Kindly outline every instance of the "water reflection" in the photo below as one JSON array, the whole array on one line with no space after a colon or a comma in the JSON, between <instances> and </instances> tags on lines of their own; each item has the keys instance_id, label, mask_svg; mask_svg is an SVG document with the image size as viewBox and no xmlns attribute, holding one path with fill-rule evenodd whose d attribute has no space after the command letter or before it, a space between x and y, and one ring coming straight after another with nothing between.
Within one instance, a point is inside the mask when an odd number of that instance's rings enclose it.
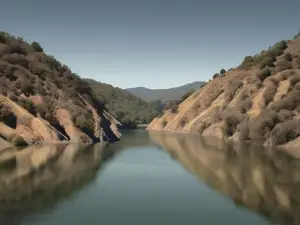
<instances>
[{"instance_id":1,"label":"water reflection","mask_svg":"<svg viewBox=\"0 0 300 225\"><path fill-rule=\"evenodd\" d=\"M300 184L300 160L281 150L272 150L246 145L230 145L215 139L206 139L196 136L180 135L158 132L151 132L150 135L153 140L163 148L169 152L171 156L181 164L189 171L203 180L212 188L229 197L238 205L242 207L246 207L268 218L272 223L285 225L292 224L300 224Z\"/></svg>"},{"instance_id":2,"label":"water reflection","mask_svg":"<svg viewBox=\"0 0 300 225\"><path fill-rule=\"evenodd\" d=\"M21 150L13 148L7 149L1 152L0 157L0 224L21 224L23 216L47 210L54 208L56 203L63 201L65 199L70 199L74 194L92 181L95 176L97 171L104 163L113 158L119 149L114 149L106 148L101 144L83 148L77 145L71 144L62 144L60 145L51 145L31 146Z\"/></svg>"}]
</instances>

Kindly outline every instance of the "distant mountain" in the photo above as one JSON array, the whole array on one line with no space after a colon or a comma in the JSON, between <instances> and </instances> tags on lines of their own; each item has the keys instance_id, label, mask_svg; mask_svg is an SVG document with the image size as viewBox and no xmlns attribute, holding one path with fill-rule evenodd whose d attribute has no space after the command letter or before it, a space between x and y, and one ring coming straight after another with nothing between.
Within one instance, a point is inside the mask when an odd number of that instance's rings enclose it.
<instances>
[{"instance_id":1,"label":"distant mountain","mask_svg":"<svg viewBox=\"0 0 300 225\"><path fill-rule=\"evenodd\" d=\"M166 89L150 89L143 87L128 88L126 90L138 97L146 101L152 101L160 99L160 100L165 101L180 100L182 96L192 89L198 90L199 88L205 84L205 82L197 81L199 82L195 82L184 85L183 86Z\"/></svg>"},{"instance_id":2,"label":"distant mountain","mask_svg":"<svg viewBox=\"0 0 300 225\"><path fill-rule=\"evenodd\" d=\"M127 127L137 123L149 123L156 116L158 112L155 107L151 105L147 102L125 90L113 86L108 84L103 83L90 79L84 79L90 86L95 94L101 101L105 103L106 107L110 110L110 112L116 116L123 126Z\"/></svg>"}]
</instances>

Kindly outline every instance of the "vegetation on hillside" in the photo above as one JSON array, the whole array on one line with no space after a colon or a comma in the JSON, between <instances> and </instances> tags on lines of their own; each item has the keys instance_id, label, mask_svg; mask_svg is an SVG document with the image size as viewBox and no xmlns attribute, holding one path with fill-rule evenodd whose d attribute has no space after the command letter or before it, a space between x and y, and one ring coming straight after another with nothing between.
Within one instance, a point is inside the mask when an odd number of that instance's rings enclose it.
<instances>
[{"instance_id":1,"label":"vegetation on hillside","mask_svg":"<svg viewBox=\"0 0 300 225\"><path fill-rule=\"evenodd\" d=\"M197 90L205 84L205 82L195 82L178 87L177 87L166 89L149 89L141 87L125 89L127 90L131 93L140 98L148 102L156 101L157 100L161 100L163 103L171 101L179 101L183 95L193 89Z\"/></svg>"},{"instance_id":2,"label":"vegetation on hillside","mask_svg":"<svg viewBox=\"0 0 300 225\"><path fill-rule=\"evenodd\" d=\"M300 38L298 33L294 40L284 41L279 42L258 54L251 56L247 56L239 67L226 71L222 69L218 74L214 75L213 79L197 92L197 97L192 101L185 102L178 108L170 106L169 110L165 111L159 118L149 125L148 129L166 129L176 131L188 131L193 132L197 131L201 134L206 135L215 135L219 137L245 141L250 141L270 146L285 144L292 141L299 140L300 134L300 106ZM162 121L168 121L167 125ZM296 145L297 141L292 143Z\"/></svg>"},{"instance_id":3,"label":"vegetation on hillside","mask_svg":"<svg viewBox=\"0 0 300 225\"><path fill-rule=\"evenodd\" d=\"M105 103L106 107L117 117L122 124L124 128L135 128L137 124L148 124L158 113L158 111L154 104L150 104L135 96L129 92L125 90L106 84L90 79L84 79L91 87L96 95L101 101Z\"/></svg>"},{"instance_id":4,"label":"vegetation on hillside","mask_svg":"<svg viewBox=\"0 0 300 225\"><path fill-rule=\"evenodd\" d=\"M50 122L50 124L59 129L61 129L54 114L56 107L67 109L70 113L75 124L79 128L87 133L92 133L94 128L94 121L91 113L80 99L77 93L81 94L89 103L100 112L104 109L104 105L100 99L98 99L87 82L83 80L76 74L71 71L68 67L57 60L52 56L46 54L40 44L35 41L30 44L26 42L21 38L15 37L4 32L0 32L0 94L8 97L15 102L22 106L34 115L38 115ZM1 121L6 123L13 119L6 116L4 119L2 114Z\"/></svg>"}]
</instances>

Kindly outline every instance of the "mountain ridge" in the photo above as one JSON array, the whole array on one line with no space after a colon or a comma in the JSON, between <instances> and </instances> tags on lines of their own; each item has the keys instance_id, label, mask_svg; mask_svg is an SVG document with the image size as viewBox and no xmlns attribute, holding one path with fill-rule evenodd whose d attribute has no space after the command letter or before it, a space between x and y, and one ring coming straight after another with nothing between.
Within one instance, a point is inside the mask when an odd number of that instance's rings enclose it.
<instances>
[{"instance_id":1,"label":"mountain ridge","mask_svg":"<svg viewBox=\"0 0 300 225\"><path fill-rule=\"evenodd\" d=\"M196 81L181 86L169 88L161 89L152 89L144 87L136 87L123 89L128 91L138 97L148 102L157 100L168 101L180 100L181 97L185 94L193 89L198 89L206 83L207 82L200 81Z\"/></svg>"}]
</instances>

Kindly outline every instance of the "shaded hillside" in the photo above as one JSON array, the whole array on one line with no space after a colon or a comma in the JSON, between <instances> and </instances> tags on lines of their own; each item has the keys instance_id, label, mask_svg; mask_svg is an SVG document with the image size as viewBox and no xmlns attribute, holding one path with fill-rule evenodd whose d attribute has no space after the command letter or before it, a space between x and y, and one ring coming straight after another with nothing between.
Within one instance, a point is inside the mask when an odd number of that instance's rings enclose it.
<instances>
[{"instance_id":1,"label":"shaded hillside","mask_svg":"<svg viewBox=\"0 0 300 225\"><path fill-rule=\"evenodd\" d=\"M213 79L202 88L193 94L178 106L174 108L166 110L162 116L154 119L147 129L151 130L167 130L179 132L190 132L208 136L215 136L222 138L246 141L250 141L268 146L272 145L283 145L287 147L297 147L300 143L300 106L300 37L296 36L294 40L282 41L254 56L247 56L239 67L226 71L214 75Z\"/></svg>"},{"instance_id":2,"label":"shaded hillside","mask_svg":"<svg viewBox=\"0 0 300 225\"><path fill-rule=\"evenodd\" d=\"M65 65L43 52L43 48L36 42L28 43L21 38L14 37L4 32L0 32L0 129L2 138L12 141L15 136L21 136L27 144L52 141L65 140L78 141L88 143L105 139L112 141L118 139L118 133L116 130L116 122L110 115L104 104L96 97L88 83L75 74ZM94 111L100 116L96 119ZM14 135L6 135L9 133Z\"/></svg>"},{"instance_id":3,"label":"shaded hillside","mask_svg":"<svg viewBox=\"0 0 300 225\"><path fill-rule=\"evenodd\" d=\"M133 125L139 123L149 123L157 114L157 110L151 105L127 91L119 88L90 79L85 79L89 84L98 98L102 100L105 104L108 109L117 117L124 126L132 124Z\"/></svg>"},{"instance_id":4,"label":"shaded hillside","mask_svg":"<svg viewBox=\"0 0 300 225\"><path fill-rule=\"evenodd\" d=\"M149 102L151 101L158 100L167 101L180 100L181 97L192 89L197 90L203 85L206 83L204 82L194 82L189 84L188 84L178 87L167 89L148 89L143 87L129 88L125 90L127 90L136 96L139 97L144 100Z\"/></svg>"}]
</instances>

